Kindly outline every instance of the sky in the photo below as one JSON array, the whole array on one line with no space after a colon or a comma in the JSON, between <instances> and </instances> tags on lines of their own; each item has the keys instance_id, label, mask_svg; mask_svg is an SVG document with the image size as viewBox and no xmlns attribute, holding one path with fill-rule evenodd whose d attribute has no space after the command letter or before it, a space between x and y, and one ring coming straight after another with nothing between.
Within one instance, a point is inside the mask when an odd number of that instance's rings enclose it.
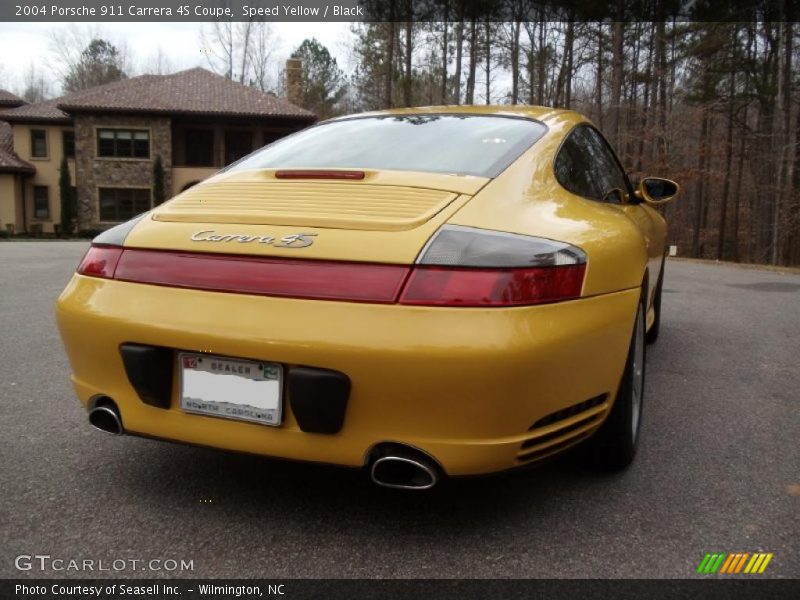
<instances>
[{"instance_id":1,"label":"sky","mask_svg":"<svg viewBox=\"0 0 800 600\"><path fill-rule=\"evenodd\" d=\"M168 58L174 70L209 65L201 52L200 31L204 23L81 23L79 27L99 27L104 37L113 43L127 46L136 74L140 74L145 65L155 56L159 47ZM55 31L69 27L66 23L7 23L0 23L0 88L21 93L23 86L23 76L32 62L38 70L43 71L53 83L52 94L60 94L59 76L52 52L52 37ZM352 36L349 23L272 23L273 33L276 37L275 60L275 72L276 76L288 56L305 38L316 37L331 53L345 72L349 73L351 68L348 50Z\"/></svg>"}]
</instances>

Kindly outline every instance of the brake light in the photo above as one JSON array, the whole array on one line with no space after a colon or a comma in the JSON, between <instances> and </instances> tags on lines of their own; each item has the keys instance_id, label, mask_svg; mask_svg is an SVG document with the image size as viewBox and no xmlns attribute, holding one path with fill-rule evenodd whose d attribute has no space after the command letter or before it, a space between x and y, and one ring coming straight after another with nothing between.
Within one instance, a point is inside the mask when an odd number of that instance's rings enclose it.
<instances>
[{"instance_id":1,"label":"brake light","mask_svg":"<svg viewBox=\"0 0 800 600\"><path fill-rule=\"evenodd\" d=\"M123 248L104 246L91 246L81 262L77 270L78 274L89 276L102 278L113 279L117 265L123 252Z\"/></svg>"},{"instance_id":2,"label":"brake light","mask_svg":"<svg viewBox=\"0 0 800 600\"><path fill-rule=\"evenodd\" d=\"M400 298L400 303L416 305L480 307L531 305L559 301L579 297L582 288L585 264L568 266L515 269L473 269L419 266L413 270Z\"/></svg>"},{"instance_id":3,"label":"brake light","mask_svg":"<svg viewBox=\"0 0 800 600\"><path fill-rule=\"evenodd\" d=\"M299 169L295 170L279 170L275 172L276 179L334 179L357 180L363 180L366 174L362 171L319 170Z\"/></svg>"}]
</instances>

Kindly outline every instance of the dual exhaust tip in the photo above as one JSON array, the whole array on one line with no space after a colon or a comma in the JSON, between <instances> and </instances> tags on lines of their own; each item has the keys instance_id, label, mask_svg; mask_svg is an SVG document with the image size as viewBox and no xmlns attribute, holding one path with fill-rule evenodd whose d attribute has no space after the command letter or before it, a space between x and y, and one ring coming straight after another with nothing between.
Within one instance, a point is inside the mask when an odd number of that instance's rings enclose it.
<instances>
[{"instance_id":1,"label":"dual exhaust tip","mask_svg":"<svg viewBox=\"0 0 800 600\"><path fill-rule=\"evenodd\" d=\"M394 489L415 490L428 490L439 482L441 470L434 460L419 450L399 444L384 444L375 448L372 454L373 458L370 467L370 475L373 482L380 486ZM119 409L114 401L106 397L96 401L89 413L89 421L92 426L101 431L115 435L125 434Z\"/></svg>"},{"instance_id":2,"label":"dual exhaust tip","mask_svg":"<svg viewBox=\"0 0 800 600\"><path fill-rule=\"evenodd\" d=\"M370 467L370 475L373 482L380 486L394 489L415 490L426 490L435 486L440 478L441 469L431 457L420 451L410 447L398 444L387 444L377 447L373 452L373 460Z\"/></svg>"},{"instance_id":3,"label":"dual exhaust tip","mask_svg":"<svg viewBox=\"0 0 800 600\"><path fill-rule=\"evenodd\" d=\"M89 411L89 421L92 426L99 430L115 435L122 435L124 430L119 410L115 403L109 398L103 398L95 402L95 407Z\"/></svg>"}]
</instances>

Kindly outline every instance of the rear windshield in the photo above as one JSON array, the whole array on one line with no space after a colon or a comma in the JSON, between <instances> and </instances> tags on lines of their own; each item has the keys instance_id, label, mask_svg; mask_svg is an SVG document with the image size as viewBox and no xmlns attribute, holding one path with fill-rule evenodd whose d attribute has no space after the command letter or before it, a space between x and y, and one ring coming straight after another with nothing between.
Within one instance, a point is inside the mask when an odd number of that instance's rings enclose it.
<instances>
[{"instance_id":1,"label":"rear windshield","mask_svg":"<svg viewBox=\"0 0 800 600\"><path fill-rule=\"evenodd\" d=\"M440 115L398 115L355 118L321 124L271 144L230 166L229 170L243 170L265 168L347 168L405 170L495 177L545 134L547 128L542 123L528 119L509 117L469 115Z\"/></svg>"}]
</instances>

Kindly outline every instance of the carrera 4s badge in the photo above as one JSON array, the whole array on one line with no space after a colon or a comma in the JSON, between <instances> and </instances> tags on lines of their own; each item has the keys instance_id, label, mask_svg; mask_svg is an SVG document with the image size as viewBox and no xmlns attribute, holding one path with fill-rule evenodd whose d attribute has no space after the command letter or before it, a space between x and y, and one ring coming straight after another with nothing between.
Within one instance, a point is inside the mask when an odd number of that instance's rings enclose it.
<instances>
[{"instance_id":1,"label":"carrera 4s badge","mask_svg":"<svg viewBox=\"0 0 800 600\"><path fill-rule=\"evenodd\" d=\"M230 242L247 243L254 242L287 248L303 248L312 245L314 241L313 238L318 234L310 233L301 233L291 234L278 238L267 235L260 236L256 235L232 234L219 234L212 230L203 230L193 234L190 239L196 242L200 241L209 242Z\"/></svg>"}]
</instances>

